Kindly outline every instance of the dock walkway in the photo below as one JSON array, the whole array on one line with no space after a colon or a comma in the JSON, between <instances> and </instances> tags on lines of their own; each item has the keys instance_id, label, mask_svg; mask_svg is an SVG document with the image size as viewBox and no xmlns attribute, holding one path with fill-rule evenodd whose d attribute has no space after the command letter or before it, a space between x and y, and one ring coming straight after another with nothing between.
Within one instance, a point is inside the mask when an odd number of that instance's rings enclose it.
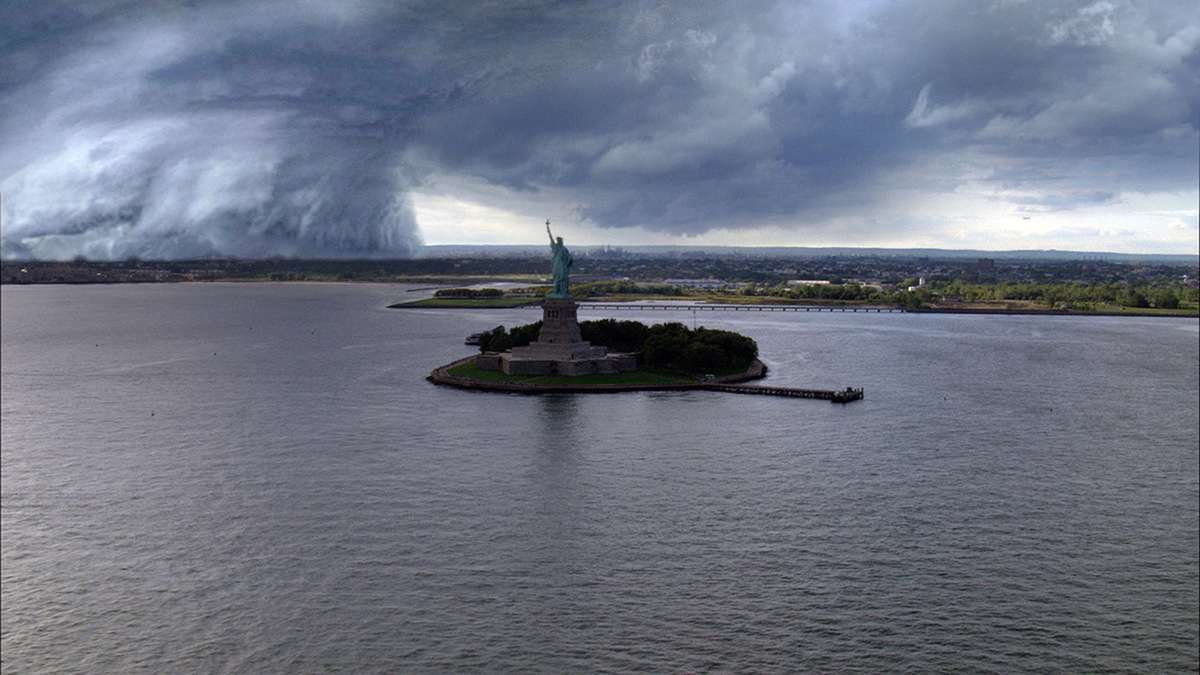
<instances>
[{"instance_id":1,"label":"dock walkway","mask_svg":"<svg viewBox=\"0 0 1200 675\"><path fill-rule=\"evenodd\" d=\"M725 392L732 393L789 397L828 400L832 402L845 404L863 398L863 388L847 388L843 390L822 390L791 388L773 387L717 383L705 384L705 388Z\"/></svg>"}]
</instances>

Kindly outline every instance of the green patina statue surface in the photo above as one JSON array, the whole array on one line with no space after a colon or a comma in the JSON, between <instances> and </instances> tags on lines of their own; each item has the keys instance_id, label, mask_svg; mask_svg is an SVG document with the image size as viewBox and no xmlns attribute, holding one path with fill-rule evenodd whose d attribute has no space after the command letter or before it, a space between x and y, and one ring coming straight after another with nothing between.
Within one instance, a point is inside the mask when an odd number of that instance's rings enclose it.
<instances>
[{"instance_id":1,"label":"green patina statue surface","mask_svg":"<svg viewBox=\"0 0 1200 675\"><path fill-rule=\"evenodd\" d=\"M549 219L546 223L547 232L550 238L550 242L552 258L553 286L553 291L546 296L550 298L570 298L569 279L569 269L573 263L573 258L564 243L562 237L555 238L551 233Z\"/></svg>"}]
</instances>

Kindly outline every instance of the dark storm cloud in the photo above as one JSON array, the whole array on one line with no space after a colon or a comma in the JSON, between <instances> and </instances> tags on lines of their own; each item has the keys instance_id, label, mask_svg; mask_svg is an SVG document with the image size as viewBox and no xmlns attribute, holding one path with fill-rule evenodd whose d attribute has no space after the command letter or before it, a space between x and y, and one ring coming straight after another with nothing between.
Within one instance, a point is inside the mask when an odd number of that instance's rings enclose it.
<instances>
[{"instance_id":1,"label":"dark storm cloud","mask_svg":"<svg viewBox=\"0 0 1200 675\"><path fill-rule=\"evenodd\" d=\"M1124 190L1195 190L1200 98L1200 10L1186 2L757 2L739 3L571 2L212 2L15 2L0 10L0 183L4 195L5 254L172 257L199 255L407 255L419 247L408 193L429 175L466 175L517 191L562 190L598 225L683 233L830 216L884 199L889 188L950 192L963 178L928 167L990 164L995 189L1026 195L1029 207L1094 203Z\"/></svg>"}]
</instances>

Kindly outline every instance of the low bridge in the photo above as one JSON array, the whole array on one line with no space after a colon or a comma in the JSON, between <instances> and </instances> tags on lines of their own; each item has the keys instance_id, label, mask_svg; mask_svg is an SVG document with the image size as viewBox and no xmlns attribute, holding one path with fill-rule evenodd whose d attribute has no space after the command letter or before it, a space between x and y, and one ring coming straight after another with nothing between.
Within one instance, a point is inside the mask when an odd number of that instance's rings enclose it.
<instances>
[{"instance_id":1,"label":"low bridge","mask_svg":"<svg viewBox=\"0 0 1200 675\"><path fill-rule=\"evenodd\" d=\"M809 306L783 305L752 305L706 304L684 305L652 303L588 302L579 302L579 309L663 311L716 311L755 312L846 312L881 313L906 312L903 308L883 306ZM537 308L541 305L525 305L528 308Z\"/></svg>"}]
</instances>

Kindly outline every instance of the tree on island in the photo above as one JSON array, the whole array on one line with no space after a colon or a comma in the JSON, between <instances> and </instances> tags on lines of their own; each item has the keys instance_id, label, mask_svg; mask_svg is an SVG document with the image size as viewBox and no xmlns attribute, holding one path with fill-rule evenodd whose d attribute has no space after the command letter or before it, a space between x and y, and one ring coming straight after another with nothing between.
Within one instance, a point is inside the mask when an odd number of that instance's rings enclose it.
<instances>
[{"instance_id":1,"label":"tree on island","mask_svg":"<svg viewBox=\"0 0 1200 675\"><path fill-rule=\"evenodd\" d=\"M438 298L483 299L488 299L504 297L504 290L493 288L476 289L472 288L452 288L435 290L434 297Z\"/></svg>"},{"instance_id":2,"label":"tree on island","mask_svg":"<svg viewBox=\"0 0 1200 675\"><path fill-rule=\"evenodd\" d=\"M509 331L502 325L482 334L479 342L480 352L502 352L510 350L515 347L525 346L536 340L543 322L539 321L534 323L516 327Z\"/></svg>"},{"instance_id":3,"label":"tree on island","mask_svg":"<svg viewBox=\"0 0 1200 675\"><path fill-rule=\"evenodd\" d=\"M748 369L758 354L758 347L754 340L738 333L701 327L693 330L681 323L669 323L647 326L639 322L604 319L595 321L584 321L579 324L584 340L616 352L638 353L641 364L698 374ZM526 345L535 340L541 327L541 321L508 330L501 325L480 337L480 352L499 352Z\"/></svg>"}]
</instances>

